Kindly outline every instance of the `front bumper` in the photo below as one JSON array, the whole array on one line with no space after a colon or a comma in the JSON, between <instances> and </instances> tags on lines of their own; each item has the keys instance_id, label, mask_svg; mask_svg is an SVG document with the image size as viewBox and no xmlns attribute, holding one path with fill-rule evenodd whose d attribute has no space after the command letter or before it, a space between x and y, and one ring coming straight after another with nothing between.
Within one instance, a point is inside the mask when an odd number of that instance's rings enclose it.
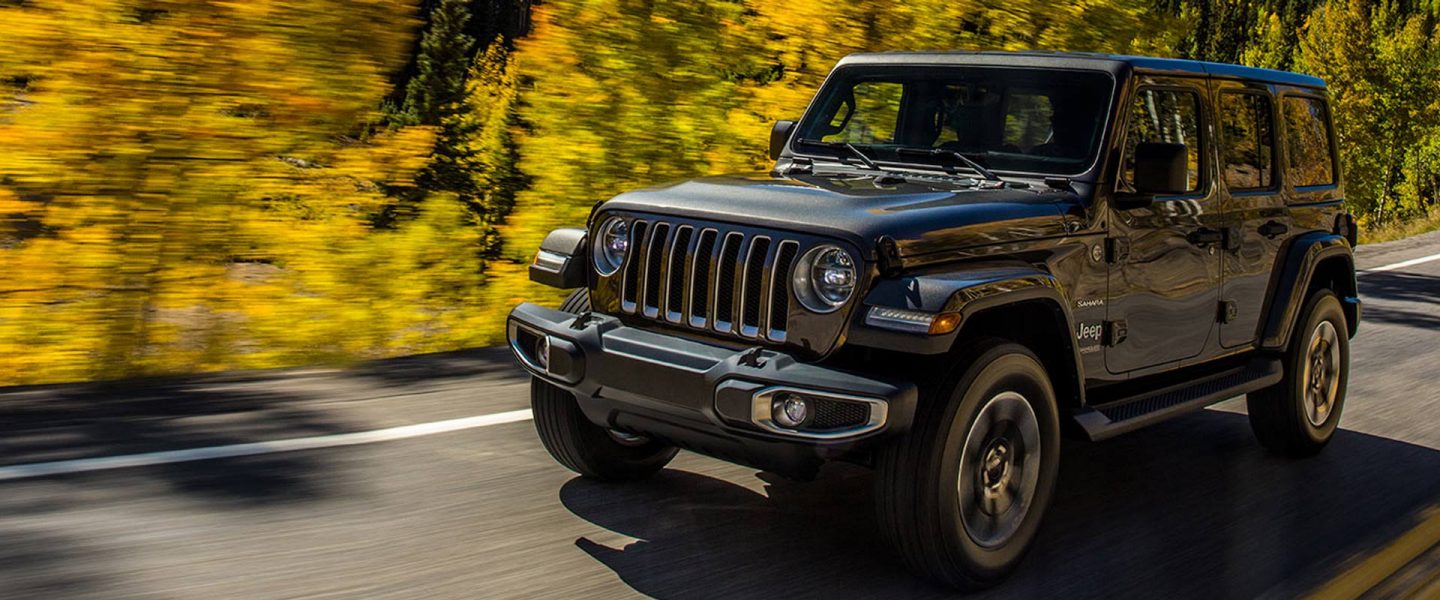
<instances>
[{"instance_id":1,"label":"front bumper","mask_svg":"<svg viewBox=\"0 0 1440 600\"><path fill-rule=\"evenodd\" d=\"M532 374L575 394L585 417L599 426L656 437L675 445L734 462L791 474L807 473L826 459L841 457L878 438L909 428L918 392L912 382L852 373L797 361L787 354L765 349L736 350L627 326L614 317L594 313L580 316L526 303L512 310L506 333L519 362ZM868 418L859 426L821 431L789 430L770 421L769 401L777 394L792 392L826 402L869 407ZM548 342L548 361L541 361L535 347L542 337Z\"/></svg>"}]
</instances>

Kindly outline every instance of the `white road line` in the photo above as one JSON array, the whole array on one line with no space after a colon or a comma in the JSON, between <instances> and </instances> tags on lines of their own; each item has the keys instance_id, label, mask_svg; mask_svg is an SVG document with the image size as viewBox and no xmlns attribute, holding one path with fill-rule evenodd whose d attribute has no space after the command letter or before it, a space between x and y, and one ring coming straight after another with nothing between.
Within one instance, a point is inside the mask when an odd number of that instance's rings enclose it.
<instances>
[{"instance_id":1,"label":"white road line","mask_svg":"<svg viewBox=\"0 0 1440 600\"><path fill-rule=\"evenodd\" d=\"M1370 273L1391 271L1430 262L1440 260L1440 254L1435 254L1427 256L1388 265L1364 270L1360 273Z\"/></svg>"},{"instance_id":2,"label":"white road line","mask_svg":"<svg viewBox=\"0 0 1440 600\"><path fill-rule=\"evenodd\" d=\"M506 412L367 431L272 441L115 456L15 465L0 467L0 481L6 481L65 474L258 455L385 442L530 420L532 410L524 409Z\"/></svg>"}]
</instances>

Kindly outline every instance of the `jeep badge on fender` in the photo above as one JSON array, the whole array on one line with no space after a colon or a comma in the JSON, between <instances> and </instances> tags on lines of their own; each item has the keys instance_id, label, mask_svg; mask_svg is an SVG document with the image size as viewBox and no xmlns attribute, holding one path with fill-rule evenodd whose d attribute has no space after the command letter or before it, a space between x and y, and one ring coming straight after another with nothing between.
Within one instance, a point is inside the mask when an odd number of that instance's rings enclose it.
<instances>
[{"instance_id":1,"label":"jeep badge on fender","mask_svg":"<svg viewBox=\"0 0 1440 600\"><path fill-rule=\"evenodd\" d=\"M1350 344L1361 315L1325 82L1293 73L1191 61L1085 53L868 53L846 57L832 72L801 119L776 123L769 141L774 167L770 174L704 178L629 192L597 205L585 229L558 229L544 241L529 272L535 281L575 291L558 310L522 303L508 317L508 340L532 379L532 407L540 440L557 461L585 477L616 481L643 478L665 467L679 447L796 478L810 478L826 460L873 466L881 536L910 568L941 582L970 589L995 583L1015 568L1034 539L1055 488L1064 431L1098 441L1243 394L1259 442L1282 456L1318 453L1335 432L1345 400Z\"/></svg>"}]
</instances>

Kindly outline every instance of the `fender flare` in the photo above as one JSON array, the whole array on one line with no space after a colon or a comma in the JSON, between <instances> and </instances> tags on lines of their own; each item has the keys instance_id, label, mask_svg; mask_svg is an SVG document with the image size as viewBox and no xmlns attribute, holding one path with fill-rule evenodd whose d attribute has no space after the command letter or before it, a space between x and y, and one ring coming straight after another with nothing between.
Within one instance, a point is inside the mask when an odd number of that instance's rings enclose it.
<instances>
[{"instance_id":1,"label":"fender flare","mask_svg":"<svg viewBox=\"0 0 1440 600\"><path fill-rule=\"evenodd\" d=\"M1027 264L969 264L952 272L910 275L879 281L867 294L851 328L846 344L917 354L944 354L952 349L958 337L975 316L985 311L1021 303L1040 302L1054 310L1068 333L1060 340L1065 346L1063 351L1072 360L1077 386L1083 390L1084 368L1075 335L1075 323L1064 288L1051 273ZM958 313L961 317L959 326L949 334L935 335L889 330L866 323L866 315L873 306L897 308L935 313Z\"/></svg>"},{"instance_id":2,"label":"fender flare","mask_svg":"<svg viewBox=\"0 0 1440 600\"><path fill-rule=\"evenodd\" d=\"M1348 290L1335 290L1343 302L1354 306L1354 316L1358 317L1353 249L1343 236L1329 232L1315 231L1295 237L1287 246L1278 261L1271 287L1273 291L1267 300L1259 345L1266 349L1283 349L1287 347L1291 335L1300 316L1312 278L1318 266L1323 262L1334 259L1343 261L1348 273ZM1358 328L1358 318L1352 318L1348 325L1352 338Z\"/></svg>"}]
</instances>

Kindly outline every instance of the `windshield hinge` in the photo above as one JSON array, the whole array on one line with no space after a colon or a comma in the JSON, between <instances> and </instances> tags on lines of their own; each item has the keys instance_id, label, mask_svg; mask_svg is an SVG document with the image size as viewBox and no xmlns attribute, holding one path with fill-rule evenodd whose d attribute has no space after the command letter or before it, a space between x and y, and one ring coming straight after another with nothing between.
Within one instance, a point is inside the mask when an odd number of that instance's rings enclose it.
<instances>
[{"instance_id":1,"label":"windshield hinge","mask_svg":"<svg viewBox=\"0 0 1440 600\"><path fill-rule=\"evenodd\" d=\"M1128 238L1119 237L1105 238L1105 248L1106 262L1110 264L1119 264L1128 258L1130 249L1130 243Z\"/></svg>"}]
</instances>

